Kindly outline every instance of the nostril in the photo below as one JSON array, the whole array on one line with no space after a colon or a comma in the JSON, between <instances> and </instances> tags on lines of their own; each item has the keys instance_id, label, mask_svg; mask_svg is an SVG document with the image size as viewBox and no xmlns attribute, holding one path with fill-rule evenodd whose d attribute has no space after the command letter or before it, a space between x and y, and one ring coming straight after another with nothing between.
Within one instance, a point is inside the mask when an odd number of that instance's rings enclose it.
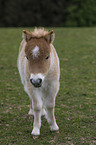
<instances>
[{"instance_id":1,"label":"nostril","mask_svg":"<svg viewBox=\"0 0 96 145\"><path fill-rule=\"evenodd\" d=\"M30 79L31 84L32 83L32 79Z\"/></svg>"},{"instance_id":2,"label":"nostril","mask_svg":"<svg viewBox=\"0 0 96 145\"><path fill-rule=\"evenodd\" d=\"M39 78L37 81L38 84L41 84L42 83L42 79Z\"/></svg>"},{"instance_id":3,"label":"nostril","mask_svg":"<svg viewBox=\"0 0 96 145\"><path fill-rule=\"evenodd\" d=\"M30 79L30 82L33 84L36 82L32 79Z\"/></svg>"}]
</instances>

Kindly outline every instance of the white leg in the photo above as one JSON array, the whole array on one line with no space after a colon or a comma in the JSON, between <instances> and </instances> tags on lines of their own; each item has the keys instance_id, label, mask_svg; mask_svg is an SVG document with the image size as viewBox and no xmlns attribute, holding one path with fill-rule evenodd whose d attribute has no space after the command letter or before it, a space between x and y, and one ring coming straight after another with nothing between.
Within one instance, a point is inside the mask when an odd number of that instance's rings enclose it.
<instances>
[{"instance_id":1,"label":"white leg","mask_svg":"<svg viewBox=\"0 0 96 145\"><path fill-rule=\"evenodd\" d=\"M30 115L34 115L34 112L32 106L32 100L30 100L30 109L28 113Z\"/></svg>"},{"instance_id":2,"label":"white leg","mask_svg":"<svg viewBox=\"0 0 96 145\"><path fill-rule=\"evenodd\" d=\"M42 101L39 97L39 101L37 96L37 99L35 96L33 99L33 104L34 114L34 118L33 129L31 134L34 135L40 135L41 119L41 115L42 105Z\"/></svg>"},{"instance_id":3,"label":"white leg","mask_svg":"<svg viewBox=\"0 0 96 145\"><path fill-rule=\"evenodd\" d=\"M42 96L42 93L39 91L38 91L37 87L35 90L35 87L33 91L29 84L28 82L27 85L27 89L28 91L27 92L29 96L29 97L32 101L32 105L30 111L30 115L31 113L34 114L34 118L33 129L31 134L34 135L40 135L41 120L41 116L42 104L42 98L41 100Z\"/></svg>"},{"instance_id":4,"label":"white leg","mask_svg":"<svg viewBox=\"0 0 96 145\"><path fill-rule=\"evenodd\" d=\"M46 105L45 103L46 109L46 118L50 126L50 130L52 131L56 131L60 129L59 128L56 122L56 121L54 113L55 101L55 96L54 98L48 97L47 96Z\"/></svg>"},{"instance_id":5,"label":"white leg","mask_svg":"<svg viewBox=\"0 0 96 145\"><path fill-rule=\"evenodd\" d=\"M47 108L49 107L46 108L47 114L46 118L50 126L50 130L52 131L56 131L60 129L59 128L56 122L54 112L54 107L52 108Z\"/></svg>"},{"instance_id":6,"label":"white leg","mask_svg":"<svg viewBox=\"0 0 96 145\"><path fill-rule=\"evenodd\" d=\"M45 103L46 111L47 113L46 118L50 126L51 131L58 131L59 129L58 125L57 125L54 113L55 104L55 100L57 93L59 89L59 81L58 80L53 82L52 82L51 86L50 84L49 92L46 92L46 99Z\"/></svg>"},{"instance_id":7,"label":"white leg","mask_svg":"<svg viewBox=\"0 0 96 145\"><path fill-rule=\"evenodd\" d=\"M32 108L31 107L28 113L30 115L34 115L34 112Z\"/></svg>"},{"instance_id":8,"label":"white leg","mask_svg":"<svg viewBox=\"0 0 96 145\"><path fill-rule=\"evenodd\" d=\"M32 107L30 107L30 109L28 113L29 115L33 115L34 117L34 111ZM41 112L41 116L46 116L46 112L44 108L42 108ZM31 106L32 106L32 105L31 104Z\"/></svg>"},{"instance_id":9,"label":"white leg","mask_svg":"<svg viewBox=\"0 0 96 145\"><path fill-rule=\"evenodd\" d=\"M42 107L41 116L46 116L46 110L43 108Z\"/></svg>"},{"instance_id":10,"label":"white leg","mask_svg":"<svg viewBox=\"0 0 96 145\"><path fill-rule=\"evenodd\" d=\"M41 123L41 111L39 110L34 110L34 120L33 129L31 134L34 135L40 135L40 131Z\"/></svg>"}]
</instances>

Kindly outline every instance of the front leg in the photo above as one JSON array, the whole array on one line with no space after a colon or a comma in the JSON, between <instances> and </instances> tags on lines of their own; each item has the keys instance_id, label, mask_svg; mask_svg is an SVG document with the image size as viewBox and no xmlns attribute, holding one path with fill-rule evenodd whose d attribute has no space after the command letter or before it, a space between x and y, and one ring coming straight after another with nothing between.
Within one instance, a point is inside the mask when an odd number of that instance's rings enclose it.
<instances>
[{"instance_id":1,"label":"front leg","mask_svg":"<svg viewBox=\"0 0 96 145\"><path fill-rule=\"evenodd\" d=\"M34 111L32 107L32 101L29 102L31 102L30 109L28 113L29 115L33 115L34 117ZM41 116L45 116L46 114L46 112L43 106L41 113Z\"/></svg>"},{"instance_id":2,"label":"front leg","mask_svg":"<svg viewBox=\"0 0 96 145\"><path fill-rule=\"evenodd\" d=\"M33 129L31 134L34 135L40 135L41 119L41 115L42 105L42 101L40 97L41 96L37 97L33 97L33 101L32 99L33 103L34 117Z\"/></svg>"},{"instance_id":3,"label":"front leg","mask_svg":"<svg viewBox=\"0 0 96 145\"><path fill-rule=\"evenodd\" d=\"M33 129L31 134L34 135L40 135L40 131L41 123L41 110L34 110L34 118Z\"/></svg>"},{"instance_id":4,"label":"front leg","mask_svg":"<svg viewBox=\"0 0 96 145\"><path fill-rule=\"evenodd\" d=\"M54 113L55 103L56 96L59 89L59 81L53 81L53 84L52 82L48 90L50 91L48 92L46 92L45 103L47 115L46 116L48 122L50 126L51 131L58 131L59 129L58 125L57 125Z\"/></svg>"},{"instance_id":5,"label":"front leg","mask_svg":"<svg viewBox=\"0 0 96 145\"><path fill-rule=\"evenodd\" d=\"M51 108L49 107L46 108L47 116L46 117L48 122L50 126L50 130L53 131L58 131L59 129L58 125L57 125L54 113L54 107Z\"/></svg>"},{"instance_id":6,"label":"front leg","mask_svg":"<svg viewBox=\"0 0 96 145\"><path fill-rule=\"evenodd\" d=\"M30 111L29 114L32 115L30 114L34 115L34 120L32 133L30 134L35 135L40 135L41 120L41 116L42 104L42 98L41 100L42 96L42 93L39 91L38 91L37 87L36 89L31 87L29 83L27 83L27 87L28 91L27 92L29 96L30 100L32 100L31 105Z\"/></svg>"},{"instance_id":7,"label":"front leg","mask_svg":"<svg viewBox=\"0 0 96 145\"><path fill-rule=\"evenodd\" d=\"M45 101L47 102L46 105L46 109L47 115L46 113L46 118L49 124L51 132L52 131L58 131L59 129L58 125L57 125L54 113L55 102L55 98L51 98Z\"/></svg>"}]
</instances>

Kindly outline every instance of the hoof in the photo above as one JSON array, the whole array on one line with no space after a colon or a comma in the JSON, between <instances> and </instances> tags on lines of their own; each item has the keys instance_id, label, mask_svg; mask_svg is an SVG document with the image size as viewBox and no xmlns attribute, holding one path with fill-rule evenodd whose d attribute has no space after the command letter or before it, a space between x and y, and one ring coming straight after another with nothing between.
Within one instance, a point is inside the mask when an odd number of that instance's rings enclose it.
<instances>
[{"instance_id":1,"label":"hoof","mask_svg":"<svg viewBox=\"0 0 96 145\"><path fill-rule=\"evenodd\" d=\"M40 134L40 129L36 127L34 127L31 134L34 136L39 136Z\"/></svg>"},{"instance_id":2,"label":"hoof","mask_svg":"<svg viewBox=\"0 0 96 145\"><path fill-rule=\"evenodd\" d=\"M33 138L34 140L39 138L39 135L33 135Z\"/></svg>"},{"instance_id":3,"label":"hoof","mask_svg":"<svg viewBox=\"0 0 96 145\"><path fill-rule=\"evenodd\" d=\"M59 129L58 125L56 123L52 125L51 124L50 129L53 133L54 132L58 131Z\"/></svg>"},{"instance_id":4,"label":"hoof","mask_svg":"<svg viewBox=\"0 0 96 145\"><path fill-rule=\"evenodd\" d=\"M53 132L51 133L59 134L59 130L55 130L50 132Z\"/></svg>"}]
</instances>

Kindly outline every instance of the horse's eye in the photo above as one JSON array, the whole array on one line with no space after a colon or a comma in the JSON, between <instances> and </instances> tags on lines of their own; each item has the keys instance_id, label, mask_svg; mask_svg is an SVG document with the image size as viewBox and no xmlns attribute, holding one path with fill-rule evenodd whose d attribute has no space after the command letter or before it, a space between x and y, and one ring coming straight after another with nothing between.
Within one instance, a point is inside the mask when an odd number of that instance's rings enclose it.
<instances>
[{"instance_id":1,"label":"horse's eye","mask_svg":"<svg viewBox=\"0 0 96 145\"><path fill-rule=\"evenodd\" d=\"M47 61L49 58L49 56L47 56L46 59Z\"/></svg>"},{"instance_id":2,"label":"horse's eye","mask_svg":"<svg viewBox=\"0 0 96 145\"><path fill-rule=\"evenodd\" d=\"M27 55L26 58L28 59Z\"/></svg>"}]
</instances>

